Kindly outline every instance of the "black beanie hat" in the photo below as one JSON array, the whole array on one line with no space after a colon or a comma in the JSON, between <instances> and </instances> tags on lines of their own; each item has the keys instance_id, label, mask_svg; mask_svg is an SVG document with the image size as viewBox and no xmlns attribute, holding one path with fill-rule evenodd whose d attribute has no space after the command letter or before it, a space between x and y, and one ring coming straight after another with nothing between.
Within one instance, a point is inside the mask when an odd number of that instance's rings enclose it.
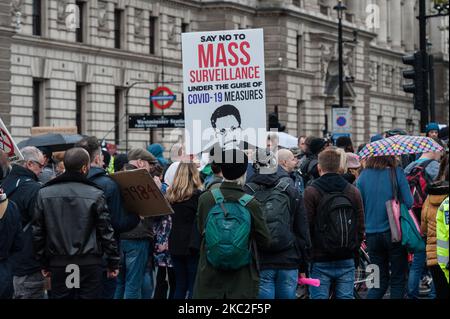
<instances>
[{"instance_id":1,"label":"black beanie hat","mask_svg":"<svg viewBox=\"0 0 450 319\"><path fill-rule=\"evenodd\" d=\"M236 149L229 149L231 150L221 151L221 158L214 158L214 163L219 166L225 179L230 180L234 180L239 178L245 174L247 170L248 162L248 158L246 154L240 150Z\"/></svg>"},{"instance_id":2,"label":"black beanie hat","mask_svg":"<svg viewBox=\"0 0 450 319\"><path fill-rule=\"evenodd\" d=\"M321 150L325 147L326 143L326 141L322 138L314 138L310 143L309 148L310 152L315 155L319 154Z\"/></svg>"}]
</instances>

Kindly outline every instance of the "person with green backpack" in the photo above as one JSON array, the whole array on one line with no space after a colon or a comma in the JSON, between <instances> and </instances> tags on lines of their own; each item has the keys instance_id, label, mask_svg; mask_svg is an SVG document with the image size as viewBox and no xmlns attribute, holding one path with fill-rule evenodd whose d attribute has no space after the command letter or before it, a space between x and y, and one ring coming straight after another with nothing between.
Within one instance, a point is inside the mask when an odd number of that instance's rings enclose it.
<instances>
[{"instance_id":1,"label":"person with green backpack","mask_svg":"<svg viewBox=\"0 0 450 319\"><path fill-rule=\"evenodd\" d=\"M271 242L269 231L265 222L260 205L256 199L243 191L242 186L245 182L245 174L249 158L241 151L237 150L228 150L221 153L214 161L220 166L225 181L217 188L202 194L199 199L197 218L198 229L202 237L199 260L193 298L198 299L254 299L258 297L259 288L258 249L268 248Z\"/></svg>"}]
</instances>

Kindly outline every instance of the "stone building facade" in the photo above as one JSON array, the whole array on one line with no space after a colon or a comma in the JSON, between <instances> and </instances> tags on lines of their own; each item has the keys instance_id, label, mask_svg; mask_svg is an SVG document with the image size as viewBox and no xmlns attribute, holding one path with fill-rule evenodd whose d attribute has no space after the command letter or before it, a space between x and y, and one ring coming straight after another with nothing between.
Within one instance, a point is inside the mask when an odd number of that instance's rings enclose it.
<instances>
[{"instance_id":1,"label":"stone building facade","mask_svg":"<svg viewBox=\"0 0 450 319\"><path fill-rule=\"evenodd\" d=\"M10 82L11 76L10 72L11 66L10 60L11 54L11 38L14 33L11 24L11 20L9 12L10 6L10 0L0 0L0 74L0 117L8 126L10 122L9 114L10 108Z\"/></svg>"},{"instance_id":2,"label":"stone building facade","mask_svg":"<svg viewBox=\"0 0 450 319\"><path fill-rule=\"evenodd\" d=\"M331 130L332 105L337 103L337 23L334 0L231 0L225 1L163 0L11 0L11 25L15 30L11 46L11 97L10 106L0 105L3 119L10 117L11 132L18 141L29 136L32 126L78 126L80 133L94 135L124 147L128 135L130 146L144 146L150 141L170 144L182 137L182 130L126 131L125 104L129 113L158 113L157 109L151 109L149 99L150 90L164 84L170 87L179 98L166 114L179 113L182 108L182 94L181 33L191 31L264 28L266 73L267 109L269 113L278 105L280 121L287 126L288 133L295 135L313 134L321 136L326 129ZM367 141L370 136L393 127L403 128L412 133L418 133L419 113L413 109L412 97L403 92L401 71L406 67L400 59L404 54L418 49L417 5L415 0L347 0L344 18L344 51L345 75L355 80L345 84L345 104L352 108L352 136L356 143ZM448 123L448 23L448 19L438 18L429 23L429 40L432 44L430 51L435 55L437 115L440 123ZM79 21L73 21L73 5L77 5L80 15ZM357 42L352 42L354 30L358 31ZM0 93L4 92L2 71ZM128 92L126 87L135 84ZM5 56L2 50L0 60Z\"/></svg>"}]
</instances>

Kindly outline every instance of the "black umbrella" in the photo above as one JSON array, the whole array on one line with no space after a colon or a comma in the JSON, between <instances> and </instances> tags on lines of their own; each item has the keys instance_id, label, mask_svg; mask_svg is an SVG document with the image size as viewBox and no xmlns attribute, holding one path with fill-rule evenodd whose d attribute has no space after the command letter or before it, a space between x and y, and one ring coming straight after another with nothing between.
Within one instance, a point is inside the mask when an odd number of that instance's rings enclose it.
<instances>
[{"instance_id":1,"label":"black umbrella","mask_svg":"<svg viewBox=\"0 0 450 319\"><path fill-rule=\"evenodd\" d=\"M42 135L34 136L28 139L18 143L18 148L21 149L27 146L44 147L48 148L52 152L64 151L73 147L75 143L81 140L84 136L77 134L72 134L72 135L53 133L49 133Z\"/></svg>"}]
</instances>

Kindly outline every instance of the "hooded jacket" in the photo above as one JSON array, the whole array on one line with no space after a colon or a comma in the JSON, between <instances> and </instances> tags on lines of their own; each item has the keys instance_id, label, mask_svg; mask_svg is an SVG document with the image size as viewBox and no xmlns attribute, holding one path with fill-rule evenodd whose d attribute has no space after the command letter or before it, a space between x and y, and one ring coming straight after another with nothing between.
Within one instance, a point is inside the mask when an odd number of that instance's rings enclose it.
<instances>
[{"instance_id":1,"label":"hooded jacket","mask_svg":"<svg viewBox=\"0 0 450 319\"><path fill-rule=\"evenodd\" d=\"M40 271L40 265L36 260L33 248L32 230L30 226L33 219L35 199L41 186L36 175L28 169L18 165L12 165L12 169L9 175L4 180L2 184L3 189L8 198L16 204L21 214L21 227L26 230L23 233L23 249L19 252L10 258L14 276L23 276L32 274Z\"/></svg>"},{"instance_id":2,"label":"hooded jacket","mask_svg":"<svg viewBox=\"0 0 450 319\"><path fill-rule=\"evenodd\" d=\"M438 161L434 160L429 161L430 160L426 158L419 158L419 159L409 164L404 170L404 171L406 175L410 174L413 169L414 168L420 165L421 165L427 161L428 161L430 162L425 166L425 171L431 180L435 180L439 172L439 169L440 165Z\"/></svg>"},{"instance_id":3,"label":"hooded jacket","mask_svg":"<svg viewBox=\"0 0 450 319\"><path fill-rule=\"evenodd\" d=\"M157 158L159 164L164 168L165 168L168 166L169 162L163 157L164 147L160 144L159 144L155 143L157 144L152 144L147 147L147 150Z\"/></svg>"},{"instance_id":4,"label":"hooded jacket","mask_svg":"<svg viewBox=\"0 0 450 319\"><path fill-rule=\"evenodd\" d=\"M312 241L312 259L316 262L328 262L354 258L357 252L350 252L346 254L329 254L319 248L315 243L317 242L315 230L317 211L322 198L321 194L317 188L321 189L324 193L335 192L342 192L349 197L354 207L357 211L358 221L357 220L358 230L358 240L357 247L359 247L364 237L365 230L364 221L364 212L362 199L359 190L354 186L350 184L340 175L333 173L328 173L315 180L311 186L307 187L304 194L305 206L307 213L309 222Z\"/></svg>"},{"instance_id":5,"label":"hooded jacket","mask_svg":"<svg viewBox=\"0 0 450 319\"><path fill-rule=\"evenodd\" d=\"M427 253L427 266L433 266L438 265L437 255L437 251L436 226L436 219L437 211L439 207L444 200L449 194L449 186L448 182L444 181L445 182L438 182L428 185L427 190L428 196L425 201L422 208L421 219L421 231L427 238L426 255Z\"/></svg>"},{"instance_id":6,"label":"hooded jacket","mask_svg":"<svg viewBox=\"0 0 450 319\"><path fill-rule=\"evenodd\" d=\"M294 181L287 172L279 166L277 172L273 174L254 174L249 182L269 188L274 188L282 178L288 178L290 181L290 185L286 190L291 200L290 206L292 210L290 213L292 222L291 228L296 240L294 246L286 250L278 252L272 252L261 250L260 255L260 263L261 269L298 269L302 272L306 271L307 265L309 258L309 249L311 245L308 223L303 203L303 199L300 193L296 190ZM250 185L246 185L244 189L248 194L253 195Z\"/></svg>"},{"instance_id":7,"label":"hooded jacket","mask_svg":"<svg viewBox=\"0 0 450 319\"><path fill-rule=\"evenodd\" d=\"M109 269L113 270L118 268L119 260L118 247L114 235L106 205L105 198L101 189L80 173L66 172L49 182L40 190L36 200L35 215L37 220L33 226L33 240L36 254L44 270L48 267L66 266L67 264L88 265L101 265L103 252L105 253Z\"/></svg>"}]
</instances>

